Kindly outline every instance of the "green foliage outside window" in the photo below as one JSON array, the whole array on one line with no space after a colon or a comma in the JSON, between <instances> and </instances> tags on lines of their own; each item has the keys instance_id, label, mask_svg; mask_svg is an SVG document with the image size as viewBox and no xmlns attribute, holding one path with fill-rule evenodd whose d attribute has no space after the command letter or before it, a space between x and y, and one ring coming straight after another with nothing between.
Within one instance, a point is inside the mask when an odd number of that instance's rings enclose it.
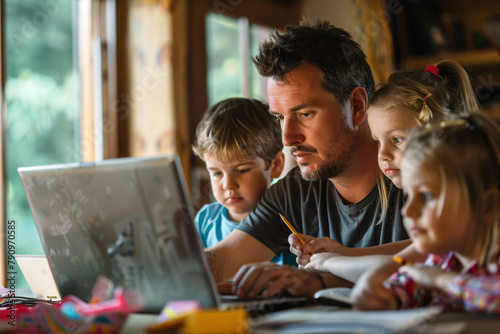
<instances>
[{"instance_id":1,"label":"green foliage outside window","mask_svg":"<svg viewBox=\"0 0 500 334\"><path fill-rule=\"evenodd\" d=\"M17 167L71 162L78 159L79 154L76 148L78 139L79 101L74 64L75 60L74 45L74 0L5 0L5 7L6 102L7 108L6 131L6 148L7 182L6 186L7 220L16 220L16 254L44 254L17 170ZM28 287L23 280L18 280L18 288Z\"/></svg>"}]
</instances>

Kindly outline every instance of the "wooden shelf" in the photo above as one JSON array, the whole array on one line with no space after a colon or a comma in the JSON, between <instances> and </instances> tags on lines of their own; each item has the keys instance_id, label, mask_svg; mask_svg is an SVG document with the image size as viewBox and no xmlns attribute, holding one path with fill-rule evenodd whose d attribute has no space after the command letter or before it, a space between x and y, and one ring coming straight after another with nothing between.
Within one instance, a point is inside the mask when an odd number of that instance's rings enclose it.
<instances>
[{"instance_id":1,"label":"wooden shelf","mask_svg":"<svg viewBox=\"0 0 500 334\"><path fill-rule=\"evenodd\" d=\"M428 65L440 60L445 59L456 61L464 67L468 67L491 66L500 65L500 54L498 49L485 49L483 50L474 50L450 53L441 53L432 55L428 55L420 57L412 57L408 58L403 62L402 67L406 69L413 69L424 68Z\"/></svg>"}]
</instances>

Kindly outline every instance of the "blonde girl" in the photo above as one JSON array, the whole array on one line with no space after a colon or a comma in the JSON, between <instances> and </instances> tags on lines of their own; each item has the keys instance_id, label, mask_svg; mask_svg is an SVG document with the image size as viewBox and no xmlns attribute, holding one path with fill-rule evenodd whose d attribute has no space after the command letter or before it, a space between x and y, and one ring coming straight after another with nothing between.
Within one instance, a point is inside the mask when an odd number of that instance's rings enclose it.
<instances>
[{"instance_id":1,"label":"blonde girl","mask_svg":"<svg viewBox=\"0 0 500 334\"><path fill-rule=\"evenodd\" d=\"M401 188L401 178L400 167L402 158L410 132L417 127L430 123L440 122L451 116L463 114L465 110L469 113L475 113L479 111L479 106L466 71L458 63L448 60L443 60L434 65L430 65L423 71L401 71L393 73L386 82L378 86L370 101L370 106L368 112L368 120L373 138L378 146L378 162L382 173L379 185L382 208L381 221L385 218L388 210L387 187L393 185L385 179L384 174L396 187Z\"/></svg>"},{"instance_id":2,"label":"blonde girl","mask_svg":"<svg viewBox=\"0 0 500 334\"><path fill-rule=\"evenodd\" d=\"M500 260L499 256L500 234L500 127L486 115L477 114L429 126L417 132L410 138L402 163L403 190L407 198L403 208L404 224L418 252L429 255L425 264L401 267L398 273L392 276L390 284L397 296L388 308L410 308L431 305L441 305L448 309L496 313L500 313Z\"/></svg>"}]
</instances>

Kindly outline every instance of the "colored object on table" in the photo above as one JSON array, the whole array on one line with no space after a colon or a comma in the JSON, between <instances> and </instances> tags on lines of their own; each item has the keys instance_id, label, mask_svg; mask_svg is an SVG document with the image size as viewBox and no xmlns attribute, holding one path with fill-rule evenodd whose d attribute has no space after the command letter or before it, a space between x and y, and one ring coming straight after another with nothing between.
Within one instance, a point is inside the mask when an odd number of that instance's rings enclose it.
<instances>
[{"instance_id":1,"label":"colored object on table","mask_svg":"<svg viewBox=\"0 0 500 334\"><path fill-rule=\"evenodd\" d=\"M180 301L174 301L168 302L159 315L157 321L159 322L163 322L178 316L182 315L187 312L200 309L200 303L196 300L182 300Z\"/></svg>"},{"instance_id":2,"label":"colored object on table","mask_svg":"<svg viewBox=\"0 0 500 334\"><path fill-rule=\"evenodd\" d=\"M86 303L73 296L68 296L68 297L61 306L61 311L67 316L73 319L80 319L91 316L97 316L101 314L113 312L119 312L127 314L141 309L144 303L139 293L134 291L126 291L121 287L115 288L114 299L106 300L91 304Z\"/></svg>"},{"instance_id":3,"label":"colored object on table","mask_svg":"<svg viewBox=\"0 0 500 334\"><path fill-rule=\"evenodd\" d=\"M227 333L244 334L249 332L248 317L248 313L245 308L219 309L212 308L208 309L191 309L187 308L184 313L180 313L176 316L172 317L165 321L148 327L147 330L150 333L162 332L173 330L178 330L185 334L204 333L204 334ZM166 305L172 312L172 306L170 303ZM178 308L174 313L182 311Z\"/></svg>"},{"instance_id":4,"label":"colored object on table","mask_svg":"<svg viewBox=\"0 0 500 334\"><path fill-rule=\"evenodd\" d=\"M172 330L177 328L184 324L184 322L188 316L200 309L200 305L198 301L194 300L182 300L180 301L174 301L168 302L162 310L160 314L157 319L157 324L152 325L147 328L148 332L152 333L157 332L163 332L167 330Z\"/></svg>"},{"instance_id":5,"label":"colored object on table","mask_svg":"<svg viewBox=\"0 0 500 334\"><path fill-rule=\"evenodd\" d=\"M113 299L100 301L93 304L89 304L72 295L67 296L55 304L50 304L29 300L29 304L21 304L22 299L16 296L17 304L13 299L12 304L0 309L0 318L5 320L0 322L0 332L25 333L37 334L58 333L91 333L96 334L105 333L109 334L120 333L129 313L140 310L144 304L142 297L137 291L124 291L122 287L115 289Z\"/></svg>"}]
</instances>

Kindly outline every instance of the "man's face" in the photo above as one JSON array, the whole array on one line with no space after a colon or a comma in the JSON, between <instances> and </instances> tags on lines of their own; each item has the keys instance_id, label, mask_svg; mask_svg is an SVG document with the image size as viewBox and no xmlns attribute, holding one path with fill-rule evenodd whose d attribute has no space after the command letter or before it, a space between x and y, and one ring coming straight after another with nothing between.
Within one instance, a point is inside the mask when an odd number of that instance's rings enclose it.
<instances>
[{"instance_id":1,"label":"man's face","mask_svg":"<svg viewBox=\"0 0 500 334\"><path fill-rule=\"evenodd\" d=\"M304 63L294 70L288 73L286 82L279 82L269 79L267 89L271 114L280 120L284 145L289 147L301 170L302 177L307 180L329 179L339 175L347 169L350 158L359 145L359 141L353 130L350 102L343 108L334 96L322 87L321 73L317 67L308 63Z\"/></svg>"}]
</instances>

